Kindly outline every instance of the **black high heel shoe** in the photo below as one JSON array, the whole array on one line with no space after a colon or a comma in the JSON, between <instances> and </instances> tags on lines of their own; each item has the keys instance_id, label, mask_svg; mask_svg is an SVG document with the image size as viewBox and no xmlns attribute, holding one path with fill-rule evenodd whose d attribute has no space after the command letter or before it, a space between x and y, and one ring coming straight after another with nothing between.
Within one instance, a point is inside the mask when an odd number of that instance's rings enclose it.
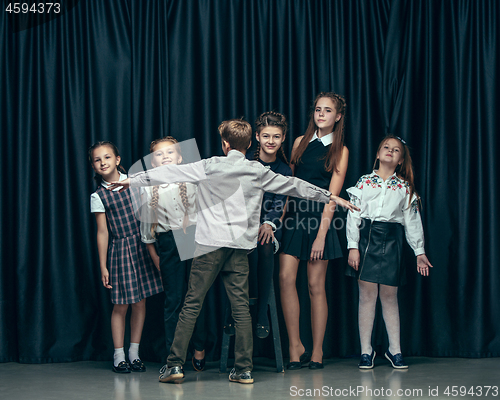
<instances>
[{"instance_id":1,"label":"black high heel shoe","mask_svg":"<svg viewBox=\"0 0 500 400\"><path fill-rule=\"evenodd\" d=\"M303 365L309 363L311 359L311 353L304 351L304 352L300 357L298 362L289 362L286 367L286 369L291 370L296 370L301 369Z\"/></svg>"}]
</instances>

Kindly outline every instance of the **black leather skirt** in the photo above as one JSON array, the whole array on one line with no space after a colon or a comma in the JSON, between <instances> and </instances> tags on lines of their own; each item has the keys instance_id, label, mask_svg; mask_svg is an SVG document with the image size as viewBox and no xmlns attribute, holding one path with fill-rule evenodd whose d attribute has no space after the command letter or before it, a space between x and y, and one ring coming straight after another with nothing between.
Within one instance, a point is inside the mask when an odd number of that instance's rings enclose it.
<instances>
[{"instance_id":1,"label":"black leather skirt","mask_svg":"<svg viewBox=\"0 0 500 400\"><path fill-rule=\"evenodd\" d=\"M390 286L400 286L406 283L406 275L401 261L402 257L404 230L403 226L398 223L372 221L367 219L363 219L360 228L360 234L359 249L361 258L359 267L357 272L349 266L346 275L352 276L364 281L382 284Z\"/></svg>"}]
</instances>

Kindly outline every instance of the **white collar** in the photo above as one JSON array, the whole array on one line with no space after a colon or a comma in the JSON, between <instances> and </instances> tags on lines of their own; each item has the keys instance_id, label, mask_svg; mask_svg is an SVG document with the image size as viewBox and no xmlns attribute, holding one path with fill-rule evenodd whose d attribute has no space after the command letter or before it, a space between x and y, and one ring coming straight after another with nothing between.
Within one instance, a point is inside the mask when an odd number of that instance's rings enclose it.
<instances>
[{"instance_id":1,"label":"white collar","mask_svg":"<svg viewBox=\"0 0 500 400\"><path fill-rule=\"evenodd\" d=\"M405 182L405 181L398 177L396 173L395 173L388 177L386 181L387 181L391 180L396 179L401 182ZM373 170L371 175L369 176L376 176L383 180L383 178L378 174L378 170Z\"/></svg>"},{"instance_id":2,"label":"white collar","mask_svg":"<svg viewBox=\"0 0 500 400\"><path fill-rule=\"evenodd\" d=\"M320 138L317 135L317 131L315 131L310 141L311 142L314 140L318 139L325 147L329 145L333 142L333 132L330 133Z\"/></svg>"},{"instance_id":3,"label":"white collar","mask_svg":"<svg viewBox=\"0 0 500 400\"><path fill-rule=\"evenodd\" d=\"M119 181L123 181L123 180L127 179L127 175L120 172L119 171L120 176L119 177ZM109 183L103 179L101 182L101 185L105 188L107 189L110 184L111 183ZM119 187L113 190L114 191L118 190L122 188L122 186Z\"/></svg>"}]
</instances>

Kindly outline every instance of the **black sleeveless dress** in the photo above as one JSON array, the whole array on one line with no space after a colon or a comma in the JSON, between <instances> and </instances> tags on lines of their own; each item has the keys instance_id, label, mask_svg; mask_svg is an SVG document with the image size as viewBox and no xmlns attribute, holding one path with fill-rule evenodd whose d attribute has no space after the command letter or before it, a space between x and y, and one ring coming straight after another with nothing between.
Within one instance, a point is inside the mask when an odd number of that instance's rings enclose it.
<instances>
[{"instance_id":1,"label":"black sleeveless dress","mask_svg":"<svg viewBox=\"0 0 500 400\"><path fill-rule=\"evenodd\" d=\"M319 228L323 211L325 204L306 200L289 197L288 210L284 220L282 244L283 253L295 256L302 260L309 260L313 243L316 238ZM327 172L324 167L326 158L331 145L325 146L318 139L309 143L302 156L300 161L295 167L295 176L324 189L328 190L332 176L332 172ZM334 226L335 213L326 236L322 260L330 260L342 257L343 255L336 230Z\"/></svg>"}]
</instances>

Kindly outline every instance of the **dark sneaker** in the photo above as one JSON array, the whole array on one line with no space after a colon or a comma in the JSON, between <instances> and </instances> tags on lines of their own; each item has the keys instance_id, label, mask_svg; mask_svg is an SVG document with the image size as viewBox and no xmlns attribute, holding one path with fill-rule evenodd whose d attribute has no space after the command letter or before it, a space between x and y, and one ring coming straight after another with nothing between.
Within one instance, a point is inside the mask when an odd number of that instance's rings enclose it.
<instances>
[{"instance_id":1,"label":"dark sneaker","mask_svg":"<svg viewBox=\"0 0 500 400\"><path fill-rule=\"evenodd\" d=\"M176 380L182 379L184 377L184 373L181 367L179 366L175 366L168 368L166 364L160 370L159 382L170 382Z\"/></svg>"},{"instance_id":2,"label":"dark sneaker","mask_svg":"<svg viewBox=\"0 0 500 400\"><path fill-rule=\"evenodd\" d=\"M229 381L234 382L236 382L244 384L251 384L255 381L254 380L252 376L251 371L241 372L243 373L237 373L233 367L229 375Z\"/></svg>"},{"instance_id":3,"label":"dark sneaker","mask_svg":"<svg viewBox=\"0 0 500 400\"><path fill-rule=\"evenodd\" d=\"M357 366L361 369L370 369L374 367L374 359L376 354L374 350L373 349L371 355L366 353L361 355L360 362Z\"/></svg>"},{"instance_id":4,"label":"dark sneaker","mask_svg":"<svg viewBox=\"0 0 500 400\"><path fill-rule=\"evenodd\" d=\"M385 354L385 356L391 363L393 368L398 369L407 369L409 365L405 364L402 354L403 353L398 353L394 355L393 355L387 350Z\"/></svg>"}]
</instances>

